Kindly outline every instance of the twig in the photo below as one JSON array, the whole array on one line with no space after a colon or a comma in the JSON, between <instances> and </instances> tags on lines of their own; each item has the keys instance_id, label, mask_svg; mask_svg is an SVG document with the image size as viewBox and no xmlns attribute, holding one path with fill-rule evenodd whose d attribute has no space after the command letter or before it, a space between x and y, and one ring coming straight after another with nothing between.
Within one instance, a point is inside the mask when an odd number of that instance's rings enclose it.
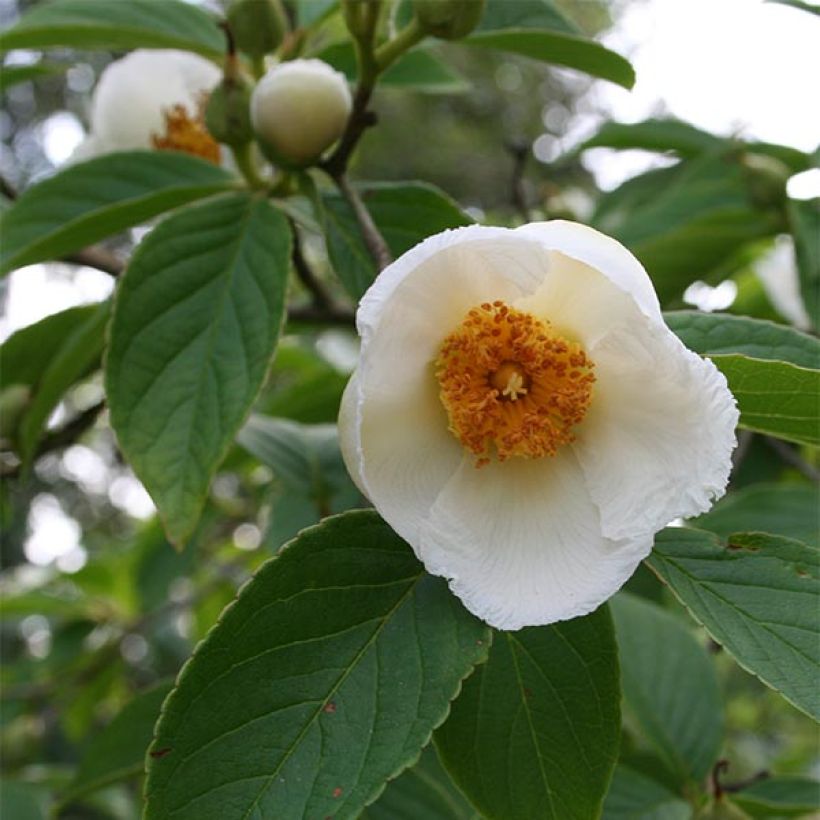
<instances>
[{"instance_id":1,"label":"twig","mask_svg":"<svg viewBox=\"0 0 820 820\"><path fill-rule=\"evenodd\" d=\"M515 209L524 222L531 222L531 214L527 201L526 188L524 182L524 175L529 151L527 144L522 141L515 141L507 143L506 147L513 160L510 194L512 203Z\"/></svg>"},{"instance_id":2,"label":"twig","mask_svg":"<svg viewBox=\"0 0 820 820\"><path fill-rule=\"evenodd\" d=\"M379 271L383 269L393 261L391 252L384 238L372 218L364 203L356 190L350 183L345 175L333 178L340 191L354 212L366 245Z\"/></svg>"},{"instance_id":3,"label":"twig","mask_svg":"<svg viewBox=\"0 0 820 820\"><path fill-rule=\"evenodd\" d=\"M797 451L786 443L778 439L767 436L762 437L766 444L777 453L777 454L784 462L793 467L810 480L815 483L820 483L820 471L801 457Z\"/></svg>"},{"instance_id":4,"label":"twig","mask_svg":"<svg viewBox=\"0 0 820 820\"><path fill-rule=\"evenodd\" d=\"M741 430L738 435L738 444L732 456L732 470L737 471L749 450L751 444L754 437L754 432L747 430Z\"/></svg>"},{"instance_id":5,"label":"twig","mask_svg":"<svg viewBox=\"0 0 820 820\"><path fill-rule=\"evenodd\" d=\"M312 306L293 307L288 310L288 321L291 322L349 327L355 325L355 312L346 308L333 306L326 308L319 308Z\"/></svg>"},{"instance_id":6,"label":"twig","mask_svg":"<svg viewBox=\"0 0 820 820\"><path fill-rule=\"evenodd\" d=\"M295 224L291 221L291 227L294 238L292 256L295 271L299 279L311 295L314 307L323 310L333 307L333 298L308 264L304 256L298 231Z\"/></svg>"},{"instance_id":7,"label":"twig","mask_svg":"<svg viewBox=\"0 0 820 820\"><path fill-rule=\"evenodd\" d=\"M125 263L117 255L98 245L94 245L68 255L62 261L83 266L93 267L114 277L121 275L125 267Z\"/></svg>"},{"instance_id":8,"label":"twig","mask_svg":"<svg viewBox=\"0 0 820 820\"><path fill-rule=\"evenodd\" d=\"M70 446L85 432L92 427L99 415L105 407L105 401L101 400L80 413L60 428L49 433L43 438L37 450L37 457L48 452Z\"/></svg>"}]
</instances>

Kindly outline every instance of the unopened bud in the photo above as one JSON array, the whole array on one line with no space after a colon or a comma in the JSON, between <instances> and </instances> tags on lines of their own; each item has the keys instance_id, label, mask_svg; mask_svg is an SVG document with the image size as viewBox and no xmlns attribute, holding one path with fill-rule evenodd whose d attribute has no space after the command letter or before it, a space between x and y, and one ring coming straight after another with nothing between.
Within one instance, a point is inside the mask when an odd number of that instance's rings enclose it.
<instances>
[{"instance_id":1,"label":"unopened bud","mask_svg":"<svg viewBox=\"0 0 820 820\"><path fill-rule=\"evenodd\" d=\"M441 39L452 40L463 38L475 29L480 21L485 9L486 0L413 0L414 13L421 29L428 34Z\"/></svg>"},{"instance_id":2,"label":"unopened bud","mask_svg":"<svg viewBox=\"0 0 820 820\"><path fill-rule=\"evenodd\" d=\"M288 30L287 17L279 0L234 0L227 12L228 23L237 48L252 57L261 57L272 52L279 46Z\"/></svg>"},{"instance_id":3,"label":"unopened bud","mask_svg":"<svg viewBox=\"0 0 820 820\"><path fill-rule=\"evenodd\" d=\"M227 70L222 80L211 92L205 112L205 123L209 132L217 141L233 147L247 144L254 137L250 119L250 104L252 85L234 66L233 70ZM233 61L229 57L229 64Z\"/></svg>"},{"instance_id":4,"label":"unopened bud","mask_svg":"<svg viewBox=\"0 0 820 820\"><path fill-rule=\"evenodd\" d=\"M268 71L254 89L251 99L251 120L262 149L274 163L300 167L316 161L343 133L352 107L352 101L346 77L319 59L305 59L283 63Z\"/></svg>"}]
</instances>

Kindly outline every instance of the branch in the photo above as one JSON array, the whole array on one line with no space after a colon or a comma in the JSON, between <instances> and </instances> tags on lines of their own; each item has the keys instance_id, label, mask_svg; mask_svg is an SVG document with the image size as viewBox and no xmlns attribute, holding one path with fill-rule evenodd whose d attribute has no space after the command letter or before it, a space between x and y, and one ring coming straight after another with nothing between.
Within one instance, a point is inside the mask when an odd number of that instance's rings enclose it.
<instances>
[{"instance_id":1,"label":"branch","mask_svg":"<svg viewBox=\"0 0 820 820\"><path fill-rule=\"evenodd\" d=\"M62 261L83 266L91 267L106 273L114 277L121 275L125 268L125 262L117 255L98 245L94 245L68 255Z\"/></svg>"},{"instance_id":2,"label":"branch","mask_svg":"<svg viewBox=\"0 0 820 820\"><path fill-rule=\"evenodd\" d=\"M364 203L356 190L350 183L346 176L342 175L334 178L337 186L354 212L368 250L376 265L378 270L382 270L393 261L391 252L384 238L372 218Z\"/></svg>"},{"instance_id":3,"label":"branch","mask_svg":"<svg viewBox=\"0 0 820 820\"><path fill-rule=\"evenodd\" d=\"M293 307L288 310L287 318L289 322L313 324L321 324L337 326L350 327L355 325L355 312L343 307L333 306L322 308L311 306Z\"/></svg>"},{"instance_id":4,"label":"branch","mask_svg":"<svg viewBox=\"0 0 820 820\"><path fill-rule=\"evenodd\" d=\"M527 201L526 188L524 182L524 174L529 151L527 144L522 141L515 141L507 144L506 147L513 160L510 193L513 207L526 224L531 221L531 214Z\"/></svg>"},{"instance_id":5,"label":"branch","mask_svg":"<svg viewBox=\"0 0 820 820\"><path fill-rule=\"evenodd\" d=\"M820 470L802 458L798 451L786 443L778 439L767 436L764 436L765 443L776 452L779 457L787 464L796 469L803 475L811 481L815 483L820 483Z\"/></svg>"}]
</instances>

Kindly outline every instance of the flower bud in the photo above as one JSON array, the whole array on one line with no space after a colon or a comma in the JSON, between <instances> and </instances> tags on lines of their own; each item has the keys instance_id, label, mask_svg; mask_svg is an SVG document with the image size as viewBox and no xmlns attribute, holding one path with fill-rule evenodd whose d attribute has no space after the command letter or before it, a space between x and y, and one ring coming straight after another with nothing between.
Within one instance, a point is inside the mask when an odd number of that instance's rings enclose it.
<instances>
[{"instance_id":1,"label":"flower bud","mask_svg":"<svg viewBox=\"0 0 820 820\"><path fill-rule=\"evenodd\" d=\"M484 11L486 0L413 0L413 4L415 16L422 30L435 37L447 40L461 39L474 30L480 21Z\"/></svg>"},{"instance_id":2,"label":"flower bud","mask_svg":"<svg viewBox=\"0 0 820 820\"><path fill-rule=\"evenodd\" d=\"M205 112L205 123L209 132L217 141L234 147L247 144L254 137L250 119L250 101L252 89L251 83L237 70L226 70L223 80L211 92Z\"/></svg>"},{"instance_id":3,"label":"flower bud","mask_svg":"<svg viewBox=\"0 0 820 820\"><path fill-rule=\"evenodd\" d=\"M346 78L321 60L307 59L291 61L278 65L266 73L254 89L251 99L251 120L262 149L274 163L300 167L316 161L343 133L352 107L352 101Z\"/></svg>"},{"instance_id":4,"label":"flower bud","mask_svg":"<svg viewBox=\"0 0 820 820\"><path fill-rule=\"evenodd\" d=\"M273 51L279 46L288 30L287 18L279 0L234 0L227 12L227 17L231 32L238 49L252 57L261 57Z\"/></svg>"}]
</instances>

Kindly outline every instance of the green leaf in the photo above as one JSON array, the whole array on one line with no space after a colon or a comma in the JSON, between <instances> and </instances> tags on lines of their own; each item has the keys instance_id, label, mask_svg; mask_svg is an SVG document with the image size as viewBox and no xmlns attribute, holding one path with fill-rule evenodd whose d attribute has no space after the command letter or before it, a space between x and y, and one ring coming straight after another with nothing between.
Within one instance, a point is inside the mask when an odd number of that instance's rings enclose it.
<instances>
[{"instance_id":1,"label":"green leaf","mask_svg":"<svg viewBox=\"0 0 820 820\"><path fill-rule=\"evenodd\" d=\"M723 737L723 718L720 694L714 666L704 649L681 621L663 609L642 599L622 593L611 602L618 640L624 698L643 732L672 771L685 780L698 781L708 773L718 757Z\"/></svg>"},{"instance_id":2,"label":"green leaf","mask_svg":"<svg viewBox=\"0 0 820 820\"><path fill-rule=\"evenodd\" d=\"M801 294L805 307L815 329L820 328L820 197L815 199L802 201L794 200L789 201L788 211L792 234L794 239Z\"/></svg>"},{"instance_id":3,"label":"green leaf","mask_svg":"<svg viewBox=\"0 0 820 820\"><path fill-rule=\"evenodd\" d=\"M361 189L362 198L394 255L399 256L425 238L441 231L470 224L472 220L445 194L433 186L422 182L372 184ZM326 239L331 263L349 294L358 300L376 276L375 265L363 242L356 218L347 202L339 194L328 194L322 200Z\"/></svg>"},{"instance_id":4,"label":"green leaf","mask_svg":"<svg viewBox=\"0 0 820 820\"><path fill-rule=\"evenodd\" d=\"M442 761L469 799L486 817L507 820L530 820L534 818L596 817L601 808L617 757L620 729L620 708L617 655L611 618L605 606L588 616L543 627L495 633L489 659L466 683L447 722L437 731L435 739Z\"/></svg>"},{"instance_id":5,"label":"green leaf","mask_svg":"<svg viewBox=\"0 0 820 820\"><path fill-rule=\"evenodd\" d=\"M537 30L521 28L498 31L477 31L462 41L466 45L482 48L488 48L521 55L552 64L575 69L622 86L628 89L634 85L635 79L634 70L629 62L620 55L591 40L582 37L550 30Z\"/></svg>"},{"instance_id":6,"label":"green leaf","mask_svg":"<svg viewBox=\"0 0 820 820\"><path fill-rule=\"evenodd\" d=\"M49 814L46 809L47 801L45 790L41 787L27 782L8 779L4 779L0 783L0 817L16 820L47 820Z\"/></svg>"},{"instance_id":7,"label":"green leaf","mask_svg":"<svg viewBox=\"0 0 820 820\"><path fill-rule=\"evenodd\" d=\"M0 214L0 230L4 238L0 252L0 273L37 262L58 258L185 203L238 185L237 179L227 171L207 161L178 152L136 151L110 154L69 166L54 176L26 190L10 209Z\"/></svg>"},{"instance_id":8,"label":"green leaf","mask_svg":"<svg viewBox=\"0 0 820 820\"><path fill-rule=\"evenodd\" d=\"M13 26L0 35L0 50L62 46L88 49L175 48L197 52L207 56L218 57L224 52L224 38L214 18L192 4L178 0L164 0L160 4L154 0L53 0L51 2L34 6Z\"/></svg>"},{"instance_id":9,"label":"green leaf","mask_svg":"<svg viewBox=\"0 0 820 820\"><path fill-rule=\"evenodd\" d=\"M724 144L724 140L683 121L674 119L651 119L634 123L606 122L595 135L583 143L579 150L597 147L608 147L618 149L638 149L663 152L672 151L683 157L695 157L706 151L715 150Z\"/></svg>"},{"instance_id":10,"label":"green leaf","mask_svg":"<svg viewBox=\"0 0 820 820\"><path fill-rule=\"evenodd\" d=\"M361 814L359 820L480 820L480 816L454 785L440 762L433 744L428 744L418 762L394 781L389 782L383 794Z\"/></svg>"},{"instance_id":11,"label":"green leaf","mask_svg":"<svg viewBox=\"0 0 820 820\"><path fill-rule=\"evenodd\" d=\"M49 316L12 334L0 347L0 375L4 387L15 384L33 386L39 381L49 364L64 345L68 337L97 311L99 305L86 305L67 309Z\"/></svg>"},{"instance_id":12,"label":"green leaf","mask_svg":"<svg viewBox=\"0 0 820 820\"><path fill-rule=\"evenodd\" d=\"M432 93L461 93L471 88L469 82L430 51L426 49L417 49L403 54L379 79L380 87L388 87ZM358 72L354 48L350 40L330 45L321 52L318 57L346 75L352 83L356 80Z\"/></svg>"},{"instance_id":13,"label":"green leaf","mask_svg":"<svg viewBox=\"0 0 820 820\"><path fill-rule=\"evenodd\" d=\"M737 354L758 359L786 362L806 368L820 368L820 339L787 326L768 321L724 314L713 314L690 310L665 312L664 317L667 324L689 348L703 355L726 354Z\"/></svg>"},{"instance_id":14,"label":"green leaf","mask_svg":"<svg viewBox=\"0 0 820 820\"><path fill-rule=\"evenodd\" d=\"M110 312L110 302L106 301L97 305L88 317L67 334L41 374L28 407L20 423L19 432L20 453L24 461L28 461L34 454L49 417L69 387L98 366L105 344L105 330Z\"/></svg>"},{"instance_id":15,"label":"green leaf","mask_svg":"<svg viewBox=\"0 0 820 820\"><path fill-rule=\"evenodd\" d=\"M173 687L169 681L141 693L128 703L116 717L101 731L93 736L82 756L76 776L67 788L62 804L67 804L75 801L81 796L117 781L133 777L142 773L147 750L153 736L153 729L159 715L161 705Z\"/></svg>"},{"instance_id":16,"label":"green leaf","mask_svg":"<svg viewBox=\"0 0 820 820\"><path fill-rule=\"evenodd\" d=\"M331 14L338 8L339 0L295 0L296 11L300 27L309 27L321 21Z\"/></svg>"},{"instance_id":17,"label":"green leaf","mask_svg":"<svg viewBox=\"0 0 820 820\"><path fill-rule=\"evenodd\" d=\"M63 72L68 68L69 64L41 63L24 65L8 65L0 67L0 91L5 91L9 88L21 83L47 76L52 76Z\"/></svg>"},{"instance_id":18,"label":"green leaf","mask_svg":"<svg viewBox=\"0 0 820 820\"><path fill-rule=\"evenodd\" d=\"M805 0L767 0L767 2L771 2L787 6L816 15L820 15L820 6Z\"/></svg>"},{"instance_id":19,"label":"green leaf","mask_svg":"<svg viewBox=\"0 0 820 820\"><path fill-rule=\"evenodd\" d=\"M551 0L516 0L512 3L507 0L488 0L485 11L477 28L479 32L503 29L547 29L570 34L580 34L578 27L566 18Z\"/></svg>"},{"instance_id":20,"label":"green leaf","mask_svg":"<svg viewBox=\"0 0 820 820\"><path fill-rule=\"evenodd\" d=\"M820 548L820 528L817 511L818 494L816 487L808 484L784 483L763 483L750 486L730 493L718 501L710 511L689 522L696 528L707 530L725 538L737 532L756 531L784 536Z\"/></svg>"},{"instance_id":21,"label":"green leaf","mask_svg":"<svg viewBox=\"0 0 820 820\"><path fill-rule=\"evenodd\" d=\"M604 805L602 820L690 820L692 813L692 807L679 796L670 791L666 787L627 767L620 765L616 768Z\"/></svg>"},{"instance_id":22,"label":"green leaf","mask_svg":"<svg viewBox=\"0 0 820 820\"><path fill-rule=\"evenodd\" d=\"M779 817L797 817L814 812L820 812L820 782L805 777L789 776L774 776L757 782L734 794L733 798L736 803L754 818Z\"/></svg>"},{"instance_id":23,"label":"green leaf","mask_svg":"<svg viewBox=\"0 0 820 820\"><path fill-rule=\"evenodd\" d=\"M816 719L820 718L820 692L816 685L820 668L820 642L817 635L816 602L820 592L817 549L787 538L761 534L734 534L728 548L713 534L694 529L672 528L659 533L647 563L672 590L690 612L741 665L800 709Z\"/></svg>"},{"instance_id":24,"label":"green leaf","mask_svg":"<svg viewBox=\"0 0 820 820\"><path fill-rule=\"evenodd\" d=\"M148 767L146 818L222 820L227 817L354 817L381 792L386 782L412 763L446 713L464 678L487 655L488 629L463 608L441 579L428 576L409 548L372 512L363 510L328 519L303 533L258 572L189 660L161 715Z\"/></svg>"},{"instance_id":25,"label":"green leaf","mask_svg":"<svg viewBox=\"0 0 820 820\"><path fill-rule=\"evenodd\" d=\"M726 377L741 413L739 426L799 443L820 445L820 370L800 367L780 361L769 361L742 356L721 354L710 357Z\"/></svg>"},{"instance_id":26,"label":"green leaf","mask_svg":"<svg viewBox=\"0 0 820 820\"><path fill-rule=\"evenodd\" d=\"M287 220L265 199L238 192L206 201L174 214L157 226L139 246L120 285L115 305L106 370L106 383L112 423L124 452L157 505L171 541L181 546L197 524L212 474L224 456L261 387L274 352L284 314L284 300L290 262L291 237Z\"/></svg>"}]
</instances>

